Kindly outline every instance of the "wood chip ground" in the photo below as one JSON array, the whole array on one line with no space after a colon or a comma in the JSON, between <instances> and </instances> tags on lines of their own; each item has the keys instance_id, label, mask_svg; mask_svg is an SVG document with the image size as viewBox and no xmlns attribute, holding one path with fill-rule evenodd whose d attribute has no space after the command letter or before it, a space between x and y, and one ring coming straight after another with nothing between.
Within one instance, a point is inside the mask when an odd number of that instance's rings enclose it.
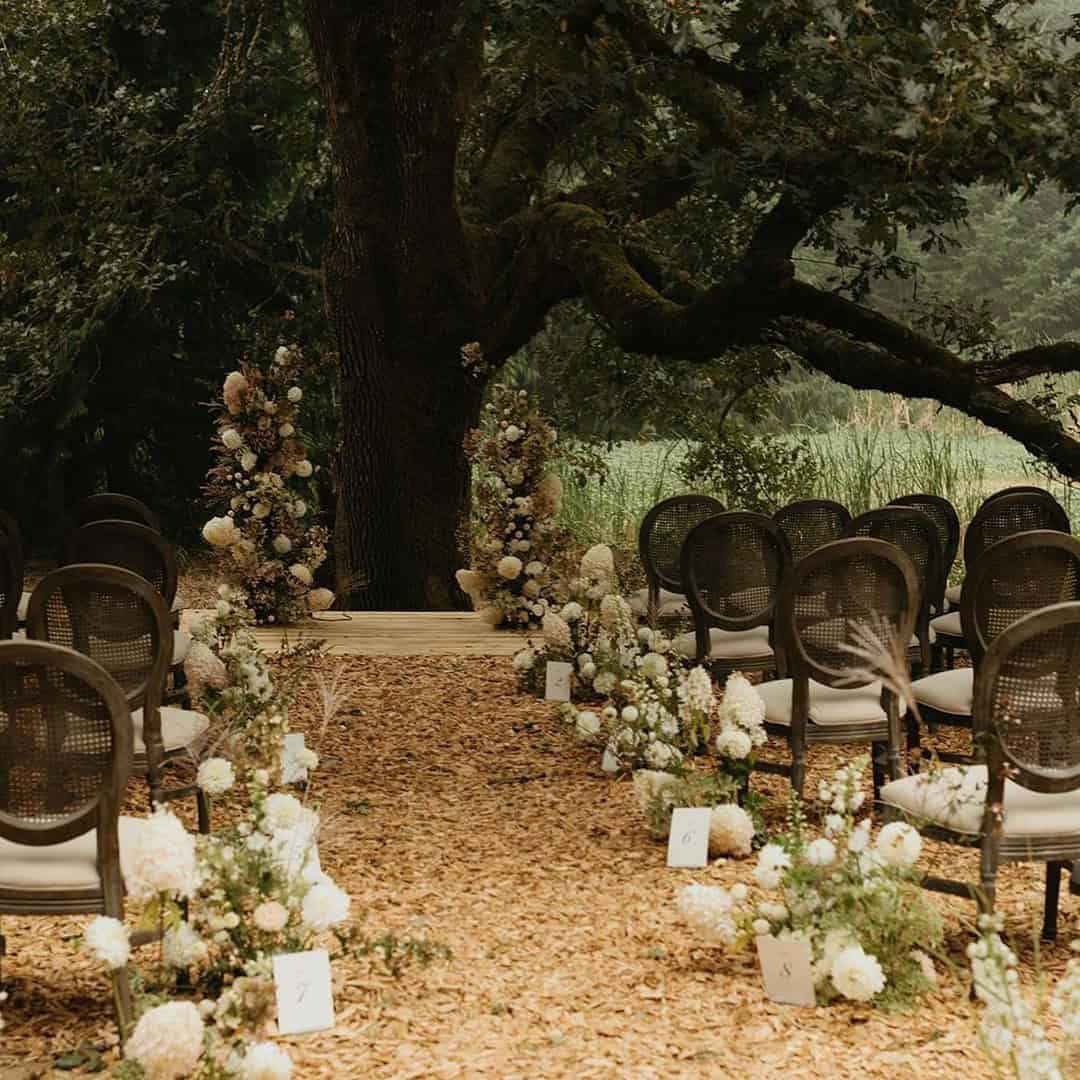
<instances>
[{"instance_id":1,"label":"wood chip ground","mask_svg":"<svg viewBox=\"0 0 1080 1080\"><path fill-rule=\"evenodd\" d=\"M772 1005L764 996L753 955L730 956L700 946L672 912L674 891L689 880L726 884L749 879L752 862L725 861L700 871L666 869L664 847L646 836L629 782L603 776L596 751L578 744L556 717L556 708L518 692L506 657L347 657L324 660L324 676L341 666L350 692L343 712L323 731L314 672L293 720L323 757L314 798L324 815L322 863L354 897L354 916L372 934L387 930L445 943L454 956L394 978L373 960L338 962L335 973L338 1025L332 1032L287 1039L299 1077L442 1078L879 1077L934 1078L988 1075L975 1038L977 1007L970 1002L963 955L975 917L971 904L940 896L955 973L944 971L938 990L910 1014L889 1014L863 1007L804 1009ZM103 1046L112 1031L106 980L77 946L84 919L3 918L9 949L1 974L12 995L2 1011L8 1027L0 1034L0 1078L45 1076L56 1057L82 1044ZM1035 970L1032 940L1042 906L1041 868L1006 867L1000 877L999 902L1030 978ZM1042 971L1058 975L1069 957L1078 903L1064 897L1059 944L1042 952ZM928 869L975 875L976 856L930 843ZM783 826L784 782L760 776L754 783L770 795L769 824ZM811 784L842 760L836 750L816 751ZM145 792L133 779L129 805L141 813Z\"/></svg>"}]
</instances>

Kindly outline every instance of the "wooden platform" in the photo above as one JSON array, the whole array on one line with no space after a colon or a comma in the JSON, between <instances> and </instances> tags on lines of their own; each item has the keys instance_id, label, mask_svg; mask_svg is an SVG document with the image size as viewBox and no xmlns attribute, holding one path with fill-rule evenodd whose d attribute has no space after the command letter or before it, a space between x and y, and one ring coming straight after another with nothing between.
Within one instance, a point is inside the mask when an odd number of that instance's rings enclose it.
<instances>
[{"instance_id":1,"label":"wooden platform","mask_svg":"<svg viewBox=\"0 0 1080 1080\"><path fill-rule=\"evenodd\" d=\"M276 650L284 638L294 641L301 637L324 639L333 655L409 656L415 655L510 656L525 644L526 635L502 629L492 629L473 612L345 612L331 611L314 616L302 623L283 628L259 628L254 633L263 649ZM210 612L192 610L184 612L184 625L188 626Z\"/></svg>"}]
</instances>

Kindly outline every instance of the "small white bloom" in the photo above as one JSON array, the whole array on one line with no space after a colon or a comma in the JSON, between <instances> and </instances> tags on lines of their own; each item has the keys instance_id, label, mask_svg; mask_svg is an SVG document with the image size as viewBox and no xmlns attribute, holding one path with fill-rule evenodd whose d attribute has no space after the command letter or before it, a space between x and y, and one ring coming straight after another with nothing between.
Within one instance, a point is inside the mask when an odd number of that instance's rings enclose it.
<instances>
[{"instance_id":1,"label":"small white bloom","mask_svg":"<svg viewBox=\"0 0 1080 1080\"><path fill-rule=\"evenodd\" d=\"M758 862L754 872L755 879L762 888L773 889L778 888L782 879L782 871L791 867L791 859L789 854L777 844L768 843L759 851Z\"/></svg>"},{"instance_id":2,"label":"small white bloom","mask_svg":"<svg viewBox=\"0 0 1080 1080\"><path fill-rule=\"evenodd\" d=\"M150 817L140 822L140 827L121 849L121 868L129 896L134 901L149 900L164 892L178 898L187 898L193 895L199 884L199 874L196 856L195 839L169 810L159 806Z\"/></svg>"},{"instance_id":3,"label":"small white bloom","mask_svg":"<svg viewBox=\"0 0 1080 1080\"><path fill-rule=\"evenodd\" d=\"M532 649L526 648L513 655L512 664L515 670L521 673L531 670L535 666L536 655Z\"/></svg>"},{"instance_id":4,"label":"small white bloom","mask_svg":"<svg viewBox=\"0 0 1080 1080\"><path fill-rule=\"evenodd\" d=\"M537 560L533 560L528 563L525 568L526 574L532 577L540 576L544 572L546 568L544 563Z\"/></svg>"},{"instance_id":5,"label":"small white bloom","mask_svg":"<svg viewBox=\"0 0 1080 1080\"><path fill-rule=\"evenodd\" d=\"M196 1074L203 1049L204 1024L196 1006L190 1001L176 1001L160 1005L147 1011L141 1016L124 1047L125 1054L142 1066L149 1080L176 1080Z\"/></svg>"},{"instance_id":6,"label":"small white bloom","mask_svg":"<svg viewBox=\"0 0 1080 1080\"><path fill-rule=\"evenodd\" d=\"M498 575L506 580L514 580L521 574L523 567L522 561L517 557L512 555L508 555L500 559L496 567Z\"/></svg>"},{"instance_id":7,"label":"small white bloom","mask_svg":"<svg viewBox=\"0 0 1080 1080\"><path fill-rule=\"evenodd\" d=\"M260 520L267 518L271 512L271 507L266 503L258 500L252 508L252 516Z\"/></svg>"},{"instance_id":8,"label":"small white bloom","mask_svg":"<svg viewBox=\"0 0 1080 1080\"><path fill-rule=\"evenodd\" d=\"M305 564L297 563L290 566L289 571L292 576L302 584L310 586L312 584L313 578L311 571Z\"/></svg>"},{"instance_id":9,"label":"small white bloom","mask_svg":"<svg viewBox=\"0 0 1080 1080\"><path fill-rule=\"evenodd\" d=\"M162 940L162 949L163 961L167 967L178 970L185 969L207 961L209 951L206 943L187 922L181 922L177 926L166 930Z\"/></svg>"},{"instance_id":10,"label":"small white bloom","mask_svg":"<svg viewBox=\"0 0 1080 1080\"><path fill-rule=\"evenodd\" d=\"M884 989L886 980L881 966L876 957L866 953L860 945L852 944L841 950L832 963L830 974L833 984L839 993L850 1000L862 1002L869 1001Z\"/></svg>"},{"instance_id":11,"label":"small white bloom","mask_svg":"<svg viewBox=\"0 0 1080 1080\"><path fill-rule=\"evenodd\" d=\"M309 478L313 473L313 466L309 459L303 459L295 465L294 470L296 475L302 478Z\"/></svg>"},{"instance_id":12,"label":"small white bloom","mask_svg":"<svg viewBox=\"0 0 1080 1080\"><path fill-rule=\"evenodd\" d=\"M632 724L638 721L639 717L639 711L637 707L632 705L628 705L622 709L621 716L622 720L628 724Z\"/></svg>"},{"instance_id":13,"label":"small white bloom","mask_svg":"<svg viewBox=\"0 0 1080 1080\"><path fill-rule=\"evenodd\" d=\"M521 438L522 430L515 425L508 425L503 432L504 438L509 442L514 442Z\"/></svg>"},{"instance_id":14,"label":"small white bloom","mask_svg":"<svg viewBox=\"0 0 1080 1080\"><path fill-rule=\"evenodd\" d=\"M243 452L240 458L240 462L242 469L246 472L251 472L255 467L258 461L258 456L253 452L249 450Z\"/></svg>"},{"instance_id":15,"label":"small white bloom","mask_svg":"<svg viewBox=\"0 0 1080 1080\"><path fill-rule=\"evenodd\" d=\"M295 433L295 428L293 424L287 422L280 425L278 429L279 435L283 438L287 438L291 436Z\"/></svg>"},{"instance_id":16,"label":"small white bloom","mask_svg":"<svg viewBox=\"0 0 1080 1080\"><path fill-rule=\"evenodd\" d=\"M748 856L751 852L753 839L755 832L752 818L743 808L733 803L713 807L710 818L709 837L709 853L713 856Z\"/></svg>"},{"instance_id":17,"label":"small white bloom","mask_svg":"<svg viewBox=\"0 0 1080 1080\"><path fill-rule=\"evenodd\" d=\"M832 864L836 857L836 850L834 844L828 838L820 837L810 842L806 849L806 858L808 863L813 866L827 866Z\"/></svg>"},{"instance_id":18,"label":"small white bloom","mask_svg":"<svg viewBox=\"0 0 1080 1080\"><path fill-rule=\"evenodd\" d=\"M202 534L205 540L212 545L218 547L227 547L237 542L242 537L231 517L216 517L209 520L203 527Z\"/></svg>"},{"instance_id":19,"label":"small white bloom","mask_svg":"<svg viewBox=\"0 0 1080 1080\"><path fill-rule=\"evenodd\" d=\"M581 675L584 680L590 681L595 678L597 671L595 663L589 662L580 668Z\"/></svg>"},{"instance_id":20,"label":"small white bloom","mask_svg":"<svg viewBox=\"0 0 1080 1080\"><path fill-rule=\"evenodd\" d=\"M301 401L303 397L303 392L301 388L297 386L292 386L287 393L287 397L290 402L295 404Z\"/></svg>"},{"instance_id":21,"label":"small white bloom","mask_svg":"<svg viewBox=\"0 0 1080 1080\"><path fill-rule=\"evenodd\" d=\"M267 797L264 804L264 810L263 827L265 831L272 833L282 829L287 829L295 826L301 819L304 807L292 794L276 792Z\"/></svg>"},{"instance_id":22,"label":"small white bloom","mask_svg":"<svg viewBox=\"0 0 1080 1080\"><path fill-rule=\"evenodd\" d=\"M252 919L256 927L263 932L275 933L284 929L288 921L288 911L279 901L264 901L255 908L252 915Z\"/></svg>"},{"instance_id":23,"label":"small white bloom","mask_svg":"<svg viewBox=\"0 0 1080 1080\"><path fill-rule=\"evenodd\" d=\"M349 895L329 881L314 884L304 897L301 907L302 918L305 924L315 931L322 931L347 919L351 901Z\"/></svg>"},{"instance_id":24,"label":"small white bloom","mask_svg":"<svg viewBox=\"0 0 1080 1080\"><path fill-rule=\"evenodd\" d=\"M594 712L586 710L577 713L575 725L578 735L583 739L590 739L596 736L601 729L601 722Z\"/></svg>"},{"instance_id":25,"label":"small white bloom","mask_svg":"<svg viewBox=\"0 0 1080 1080\"><path fill-rule=\"evenodd\" d=\"M881 830L875 843L875 851L887 865L906 869L914 865L922 851L922 840L918 831L911 825L898 820L885 825Z\"/></svg>"},{"instance_id":26,"label":"small white bloom","mask_svg":"<svg viewBox=\"0 0 1080 1080\"><path fill-rule=\"evenodd\" d=\"M297 499L292 504L290 511L293 517L300 518L306 515L308 507L305 501L301 499Z\"/></svg>"},{"instance_id":27,"label":"small white bloom","mask_svg":"<svg viewBox=\"0 0 1080 1080\"><path fill-rule=\"evenodd\" d=\"M730 726L721 729L716 738L715 743L717 752L720 756L738 760L744 759L751 753L752 745L750 736L740 728Z\"/></svg>"},{"instance_id":28,"label":"small white bloom","mask_svg":"<svg viewBox=\"0 0 1080 1080\"><path fill-rule=\"evenodd\" d=\"M596 693L603 696L609 695L615 687L616 681L616 677L612 672L607 671L598 673L593 680L593 688Z\"/></svg>"},{"instance_id":29,"label":"small white bloom","mask_svg":"<svg viewBox=\"0 0 1080 1080\"><path fill-rule=\"evenodd\" d=\"M117 970L126 966L130 953L130 943L126 929L123 923L114 918L106 916L97 916L88 925L84 933L85 943L96 959L111 970Z\"/></svg>"},{"instance_id":30,"label":"small white bloom","mask_svg":"<svg viewBox=\"0 0 1080 1080\"><path fill-rule=\"evenodd\" d=\"M197 773L197 784L209 795L219 795L229 790L235 782L235 772L231 763L226 759L219 757L215 757L204 760L199 766Z\"/></svg>"},{"instance_id":31,"label":"small white bloom","mask_svg":"<svg viewBox=\"0 0 1080 1080\"><path fill-rule=\"evenodd\" d=\"M230 450L236 450L241 447L243 441L241 435L234 429L229 428L221 431L221 440L224 446Z\"/></svg>"},{"instance_id":32,"label":"small white bloom","mask_svg":"<svg viewBox=\"0 0 1080 1080\"><path fill-rule=\"evenodd\" d=\"M583 613L583 609L580 604L572 601L564 604L559 613L562 619L569 623L576 621L582 617Z\"/></svg>"},{"instance_id":33,"label":"small white bloom","mask_svg":"<svg viewBox=\"0 0 1080 1080\"><path fill-rule=\"evenodd\" d=\"M293 547L292 542L289 537L283 534L279 534L272 540L272 546L276 554L283 555L289 552Z\"/></svg>"},{"instance_id":34,"label":"small white bloom","mask_svg":"<svg viewBox=\"0 0 1080 1080\"><path fill-rule=\"evenodd\" d=\"M265 1041L251 1044L247 1049L239 1065L239 1080L289 1080L292 1074L293 1063L287 1052L271 1042Z\"/></svg>"},{"instance_id":35,"label":"small white bloom","mask_svg":"<svg viewBox=\"0 0 1080 1080\"><path fill-rule=\"evenodd\" d=\"M640 669L643 675L647 678L654 679L667 674L669 669L666 657L656 653L649 653L643 658Z\"/></svg>"}]
</instances>

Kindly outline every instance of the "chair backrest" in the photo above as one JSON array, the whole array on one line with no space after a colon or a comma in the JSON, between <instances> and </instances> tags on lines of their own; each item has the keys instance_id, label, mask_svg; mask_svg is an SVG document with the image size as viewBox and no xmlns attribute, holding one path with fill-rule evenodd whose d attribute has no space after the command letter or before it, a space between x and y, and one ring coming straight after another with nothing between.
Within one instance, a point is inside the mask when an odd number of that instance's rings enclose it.
<instances>
[{"instance_id":1,"label":"chair backrest","mask_svg":"<svg viewBox=\"0 0 1080 1080\"><path fill-rule=\"evenodd\" d=\"M698 494L683 494L663 500L652 507L647 513L639 529L639 553L650 585L654 590L662 587L675 592L684 592L681 577L681 553L683 544L690 531L700 522L724 511L723 505L714 497Z\"/></svg>"},{"instance_id":2,"label":"chair backrest","mask_svg":"<svg viewBox=\"0 0 1080 1080\"><path fill-rule=\"evenodd\" d=\"M919 619L928 619L930 604L939 598L937 593L944 590L940 580L940 563L941 557L938 531L932 520L921 511L912 507L889 506L866 512L855 518L845 529L845 537L871 537L891 542L907 554L915 568L919 584Z\"/></svg>"},{"instance_id":3,"label":"chair backrest","mask_svg":"<svg viewBox=\"0 0 1080 1080\"><path fill-rule=\"evenodd\" d=\"M78 527L69 534L65 544L64 564L89 563L119 566L138 574L153 584L170 607L176 595L178 576L175 554L170 544L158 533L147 526L120 520L101 520Z\"/></svg>"},{"instance_id":4,"label":"chair backrest","mask_svg":"<svg viewBox=\"0 0 1080 1080\"><path fill-rule=\"evenodd\" d=\"M965 534L963 547L965 572L969 572L982 553L1001 540L1021 532L1049 529L1066 533L1071 531L1068 515L1054 497L1040 488L1029 491L999 495L984 502L968 526Z\"/></svg>"},{"instance_id":5,"label":"chair backrest","mask_svg":"<svg viewBox=\"0 0 1080 1080\"><path fill-rule=\"evenodd\" d=\"M681 574L686 596L697 626L704 631L709 625L735 631L772 624L780 584L791 563L786 540L779 528L768 516L750 512L727 512L709 518L694 527L684 542L681 559Z\"/></svg>"},{"instance_id":6,"label":"chair backrest","mask_svg":"<svg viewBox=\"0 0 1080 1080\"><path fill-rule=\"evenodd\" d=\"M1047 493L1047 489L1036 485L1015 485L998 490L988 495L980 505L980 508L990 502L1003 496L1018 494L1042 494Z\"/></svg>"},{"instance_id":7,"label":"chair backrest","mask_svg":"<svg viewBox=\"0 0 1080 1080\"><path fill-rule=\"evenodd\" d=\"M0 532L0 640L10 639L16 630L18 607L22 590L22 574L16 568L12 542L6 534Z\"/></svg>"},{"instance_id":8,"label":"chair backrest","mask_svg":"<svg viewBox=\"0 0 1080 1080\"><path fill-rule=\"evenodd\" d=\"M976 674L973 710L974 735L986 746L988 774L987 806L1002 805L1005 775L1032 791L1059 792L1080 788L1080 601L1051 605L1023 616L993 639Z\"/></svg>"},{"instance_id":9,"label":"chair backrest","mask_svg":"<svg viewBox=\"0 0 1080 1080\"><path fill-rule=\"evenodd\" d=\"M40 642L17 641L0 643L0 837L11 842L39 846L63 842L95 828L99 829L98 851L118 859L117 819L132 760L132 722L122 691L99 665L70 649Z\"/></svg>"},{"instance_id":10,"label":"chair backrest","mask_svg":"<svg viewBox=\"0 0 1080 1080\"><path fill-rule=\"evenodd\" d=\"M940 496L924 493L916 493L898 497L892 501L892 505L907 506L922 511L932 520L938 532L940 551L940 595L936 594L931 597L931 603L939 614L944 611L944 593L959 547L961 528L958 512L948 500Z\"/></svg>"},{"instance_id":11,"label":"chair backrest","mask_svg":"<svg viewBox=\"0 0 1080 1080\"><path fill-rule=\"evenodd\" d=\"M27 618L27 630L29 638L66 646L91 658L109 673L122 690L131 709L143 708L146 725L155 721L172 655L172 630L168 605L151 583L131 571L116 566L96 564L72 564L47 574L32 591Z\"/></svg>"},{"instance_id":12,"label":"chair backrest","mask_svg":"<svg viewBox=\"0 0 1080 1080\"><path fill-rule=\"evenodd\" d=\"M998 542L981 555L965 578L959 606L964 636L974 665L978 666L993 640L1013 622L1032 611L1063 602L1080 600L1080 541L1069 534L1052 530L1035 530L1014 535Z\"/></svg>"},{"instance_id":13,"label":"chair backrest","mask_svg":"<svg viewBox=\"0 0 1080 1080\"><path fill-rule=\"evenodd\" d=\"M851 514L843 505L832 500L820 499L807 499L794 502L776 511L772 516L787 540L793 561L797 562L824 544L841 538L844 528L851 520Z\"/></svg>"},{"instance_id":14,"label":"chair backrest","mask_svg":"<svg viewBox=\"0 0 1080 1080\"><path fill-rule=\"evenodd\" d=\"M117 520L128 521L147 526L156 532L160 532L160 520L152 510L139 500L131 496L118 493L107 492L87 496L77 505L72 522L72 528L100 520Z\"/></svg>"},{"instance_id":15,"label":"chair backrest","mask_svg":"<svg viewBox=\"0 0 1080 1080\"><path fill-rule=\"evenodd\" d=\"M919 589L917 574L908 556L895 545L879 539L858 537L826 543L795 564L781 585L777 614L777 634L796 677L808 677L829 686L854 686L851 669L865 666L847 649L853 642L853 629L867 627L891 650L899 640L905 653L915 626Z\"/></svg>"}]
</instances>

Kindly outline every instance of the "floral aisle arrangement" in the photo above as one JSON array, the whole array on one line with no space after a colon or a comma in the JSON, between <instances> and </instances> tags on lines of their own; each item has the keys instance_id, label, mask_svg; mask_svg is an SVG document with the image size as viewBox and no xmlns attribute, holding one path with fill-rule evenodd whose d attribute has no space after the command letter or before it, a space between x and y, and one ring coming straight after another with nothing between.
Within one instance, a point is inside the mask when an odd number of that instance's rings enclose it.
<instances>
[{"instance_id":1,"label":"floral aisle arrangement","mask_svg":"<svg viewBox=\"0 0 1080 1080\"><path fill-rule=\"evenodd\" d=\"M202 531L207 542L227 555L227 580L238 590L259 623L290 623L309 612L327 609L335 599L328 589L314 587L314 574L326 557L327 531L312 522L316 494L311 479L314 471L299 426L303 356L298 346L280 346L267 368L248 365L226 376L217 427L217 462L208 474L207 494L223 515L208 520Z\"/></svg>"},{"instance_id":2,"label":"floral aisle arrangement","mask_svg":"<svg viewBox=\"0 0 1080 1080\"><path fill-rule=\"evenodd\" d=\"M596 545L585 553L581 561L578 575L567 584L569 599L560 607L550 607L542 619L543 641L530 643L513 656L513 665L523 687L533 692L542 692L545 682L546 663L550 661L570 662L573 666L572 697L576 699L611 695L619 680L633 672L635 661L650 649L668 652L671 646L648 628L639 629L629 605L618 593L613 553L607 545Z\"/></svg>"},{"instance_id":3,"label":"floral aisle arrangement","mask_svg":"<svg viewBox=\"0 0 1080 1080\"><path fill-rule=\"evenodd\" d=\"M562 490L560 478L552 469L556 454L557 430L529 400L528 393L497 384L482 416L480 426L468 433L463 446L475 472L474 505L469 541L471 567L457 571L457 582L484 618L493 626L504 624L515 628L539 626L554 598L551 562L564 542L556 520L561 504Z\"/></svg>"},{"instance_id":4,"label":"floral aisle arrangement","mask_svg":"<svg viewBox=\"0 0 1080 1080\"><path fill-rule=\"evenodd\" d=\"M872 843L870 817L855 821L865 799L862 786L870 759L862 757L836 772L833 782L821 785L818 795L823 818L822 834L812 837L798 799L791 802L788 830L760 849L754 876L756 885L779 896L752 903L747 887L686 886L677 897L676 908L707 944L737 947L760 935L808 942L812 950L815 987L819 1002L825 1003L838 999L889 1005L907 1004L937 980L931 954L940 944L944 930L940 915L924 894L916 867L923 843L917 830L902 821L886 824Z\"/></svg>"},{"instance_id":5,"label":"floral aisle arrangement","mask_svg":"<svg viewBox=\"0 0 1080 1080\"><path fill-rule=\"evenodd\" d=\"M971 964L975 993L985 1007L979 1026L979 1039L996 1077L1009 1077L1018 1080L1061 1080L1074 1074L1077 1051L1080 1047L1080 958L1074 956L1056 985L1046 987L1032 1000L1019 984L1016 955L1002 940L1003 921L999 915L982 915L979 920L980 939L968 946L967 953ZM1052 1023L1060 1032L1060 1038L1052 1041L1048 1035ZM1073 953L1080 952L1080 941L1073 941Z\"/></svg>"},{"instance_id":6,"label":"floral aisle arrangement","mask_svg":"<svg viewBox=\"0 0 1080 1080\"><path fill-rule=\"evenodd\" d=\"M229 757L245 770L261 768L273 771L279 769L290 707L310 660L323 649L320 640L305 641L279 651L277 680L272 676L269 661L251 633L254 617L245 604L246 594L232 586L220 585L215 610L192 629L193 643L184 664L189 691L205 712L222 726L222 742Z\"/></svg>"}]
</instances>

